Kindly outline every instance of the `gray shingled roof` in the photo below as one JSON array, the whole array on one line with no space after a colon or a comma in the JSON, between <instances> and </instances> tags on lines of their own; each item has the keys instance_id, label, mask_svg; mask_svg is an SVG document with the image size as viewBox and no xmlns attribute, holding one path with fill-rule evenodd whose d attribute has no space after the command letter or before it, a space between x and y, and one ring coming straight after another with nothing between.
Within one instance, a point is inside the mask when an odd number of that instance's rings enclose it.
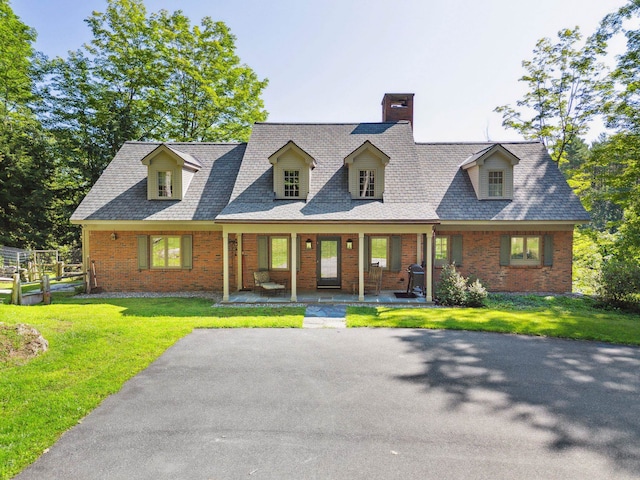
<instances>
[{"instance_id":1,"label":"gray shingled roof","mask_svg":"<svg viewBox=\"0 0 640 480\"><path fill-rule=\"evenodd\" d=\"M72 216L72 221L95 220L215 220L221 222L359 222L416 222L489 220L500 221L589 221L588 215L543 146L537 142L508 142L500 144L520 159L514 170L514 200L478 200L467 173L459 165L479 154L495 143L415 143L408 122L393 123L327 124L283 124L259 123L255 125L248 144L173 143L166 145L201 163L182 201L147 200L147 167L140 161L161 143L129 142L125 144ZM315 159L316 165L310 175L310 191L306 201L278 200L274 199L272 167L267 158L291 140ZM391 158L385 172L384 200L352 200L348 190L348 172L343 159L366 141L370 142Z\"/></svg>"},{"instance_id":2,"label":"gray shingled roof","mask_svg":"<svg viewBox=\"0 0 640 480\"><path fill-rule=\"evenodd\" d=\"M203 167L195 174L182 200L147 200L147 168L140 160L160 145L160 143L134 142L127 142L122 147L99 179L71 217L72 221L80 222L84 220L154 220L158 221L177 220L212 220L228 203L242 157L247 144L175 143L166 143L168 147L180 152L187 158L191 157Z\"/></svg>"},{"instance_id":3,"label":"gray shingled roof","mask_svg":"<svg viewBox=\"0 0 640 480\"><path fill-rule=\"evenodd\" d=\"M387 222L400 221L427 222L437 220L437 216L426 195L426 172L417 167L417 157L411 127L408 122L388 123L330 124L283 124L255 123L229 204L218 217L217 221L350 221ZM274 200L272 167L267 158L290 141L293 142L316 160L316 166L310 174L310 190L306 201ZM362 145L366 140L391 158L385 169L385 182L384 201L351 199L348 188L348 170L344 165L345 157Z\"/></svg>"},{"instance_id":4,"label":"gray shingled roof","mask_svg":"<svg viewBox=\"0 0 640 480\"><path fill-rule=\"evenodd\" d=\"M535 221L589 221L589 216L542 144L538 142L504 142L500 144L521 160L514 168L514 189L513 200L478 200L468 175L460 166L467 159L486 149L494 143L425 143L416 145L422 167L430 172L430 179L428 191L428 202L436 207L436 212L441 220L456 221L485 220L508 221L516 220Z\"/></svg>"}]
</instances>

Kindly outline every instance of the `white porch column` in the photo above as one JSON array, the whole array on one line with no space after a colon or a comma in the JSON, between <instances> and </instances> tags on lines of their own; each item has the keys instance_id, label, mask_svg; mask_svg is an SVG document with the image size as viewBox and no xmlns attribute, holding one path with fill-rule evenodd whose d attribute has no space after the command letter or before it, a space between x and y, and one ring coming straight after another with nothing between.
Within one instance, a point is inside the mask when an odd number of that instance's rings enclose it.
<instances>
[{"instance_id":1,"label":"white porch column","mask_svg":"<svg viewBox=\"0 0 640 480\"><path fill-rule=\"evenodd\" d=\"M364 250L365 234L359 231L358 236L358 247L359 251L358 272L359 286L358 293L358 301L364 301L364 265L365 259Z\"/></svg>"},{"instance_id":2,"label":"white porch column","mask_svg":"<svg viewBox=\"0 0 640 480\"><path fill-rule=\"evenodd\" d=\"M297 302L297 261L298 255L297 250L298 246L297 239L297 233L293 232L291 234L291 302Z\"/></svg>"},{"instance_id":3,"label":"white porch column","mask_svg":"<svg viewBox=\"0 0 640 480\"><path fill-rule=\"evenodd\" d=\"M417 233L416 238L417 244L416 242L417 247L416 264L421 265L423 259L422 258L423 249L422 248L422 234L418 234Z\"/></svg>"},{"instance_id":4,"label":"white porch column","mask_svg":"<svg viewBox=\"0 0 640 480\"><path fill-rule=\"evenodd\" d=\"M236 274L237 282L237 291L240 291L243 287L243 271L242 238L242 234L237 232L236 237L237 245L236 243L237 265L237 276Z\"/></svg>"},{"instance_id":5,"label":"white porch column","mask_svg":"<svg viewBox=\"0 0 640 480\"><path fill-rule=\"evenodd\" d=\"M228 233L224 229L222 234L223 252L223 302L229 302L229 256L228 237Z\"/></svg>"},{"instance_id":6,"label":"white porch column","mask_svg":"<svg viewBox=\"0 0 640 480\"><path fill-rule=\"evenodd\" d=\"M433 226L426 234L426 247L425 280L425 299L428 303L433 301L433 233Z\"/></svg>"}]
</instances>

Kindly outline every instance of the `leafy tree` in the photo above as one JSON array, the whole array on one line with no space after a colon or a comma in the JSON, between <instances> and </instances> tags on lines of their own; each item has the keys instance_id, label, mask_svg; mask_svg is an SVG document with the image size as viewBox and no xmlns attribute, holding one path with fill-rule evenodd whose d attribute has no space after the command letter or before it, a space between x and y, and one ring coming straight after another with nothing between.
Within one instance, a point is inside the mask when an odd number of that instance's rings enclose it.
<instances>
[{"instance_id":1,"label":"leafy tree","mask_svg":"<svg viewBox=\"0 0 640 480\"><path fill-rule=\"evenodd\" d=\"M31 62L34 55L32 44L36 37L34 30L25 25L13 12L7 0L0 0L0 115L4 122L8 122L8 116L12 113L19 113L24 114L26 105L32 100L32 89Z\"/></svg>"},{"instance_id":2,"label":"leafy tree","mask_svg":"<svg viewBox=\"0 0 640 480\"><path fill-rule=\"evenodd\" d=\"M192 27L188 18L179 11L172 13L165 11L148 15L142 0L108 0L105 12L95 12L86 20L94 36L91 43L70 54L66 60L56 59L51 65L44 88L47 102L41 116L65 150L70 153L69 165L79 176L80 189L84 191L95 182L108 162L126 140L190 141L220 141L248 139L252 123L267 119L260 96L267 82L259 80L254 72L235 56L235 38L223 23L204 18L201 25Z\"/></svg>"},{"instance_id":3,"label":"leafy tree","mask_svg":"<svg viewBox=\"0 0 640 480\"><path fill-rule=\"evenodd\" d=\"M35 65L37 61L32 45L36 37L35 32L23 23L13 12L7 0L0 0L0 88L0 116L2 120L0 131L0 226L0 244L24 247L45 247L54 243L53 212L54 200L51 185L55 178L55 166L51 148L51 139L36 119L31 109L37 100L34 90Z\"/></svg>"},{"instance_id":4,"label":"leafy tree","mask_svg":"<svg viewBox=\"0 0 640 480\"><path fill-rule=\"evenodd\" d=\"M542 141L549 150L552 157L558 163L566 160L567 150L573 141L587 131L589 122L597 111L598 104L596 100L599 91L605 88L604 75L604 68L597 56L603 52L603 45L598 36L589 37L582 47L582 36L578 27L558 31L558 40L555 44L548 37L538 41L533 52L533 59L521 62L526 72L519 80L526 83L528 90L524 97L516 102L517 108L507 105L498 107L494 110L503 115L503 126L519 131L526 139L536 139Z\"/></svg>"}]
</instances>

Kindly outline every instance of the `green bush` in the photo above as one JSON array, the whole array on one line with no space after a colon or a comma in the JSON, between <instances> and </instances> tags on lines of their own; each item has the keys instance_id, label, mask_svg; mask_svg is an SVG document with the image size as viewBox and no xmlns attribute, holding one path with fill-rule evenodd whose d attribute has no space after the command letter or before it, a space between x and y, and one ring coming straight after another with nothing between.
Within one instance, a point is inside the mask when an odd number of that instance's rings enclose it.
<instances>
[{"instance_id":1,"label":"green bush","mask_svg":"<svg viewBox=\"0 0 640 480\"><path fill-rule=\"evenodd\" d=\"M601 269L598 293L601 301L610 306L626 308L636 308L640 307L640 264L631 260L615 257L604 260Z\"/></svg>"},{"instance_id":2,"label":"green bush","mask_svg":"<svg viewBox=\"0 0 640 480\"><path fill-rule=\"evenodd\" d=\"M450 306L463 306L478 307L483 306L487 295L486 289L482 284L480 280L476 278L473 280L465 279L456 269L454 263L443 267L439 281L436 287L436 299L441 305Z\"/></svg>"},{"instance_id":3,"label":"green bush","mask_svg":"<svg viewBox=\"0 0 640 480\"><path fill-rule=\"evenodd\" d=\"M465 301L465 305L471 307L479 307L484 306L486 298L488 294L486 288L482 284L479 279L475 279L476 280L467 285L467 288Z\"/></svg>"}]
</instances>

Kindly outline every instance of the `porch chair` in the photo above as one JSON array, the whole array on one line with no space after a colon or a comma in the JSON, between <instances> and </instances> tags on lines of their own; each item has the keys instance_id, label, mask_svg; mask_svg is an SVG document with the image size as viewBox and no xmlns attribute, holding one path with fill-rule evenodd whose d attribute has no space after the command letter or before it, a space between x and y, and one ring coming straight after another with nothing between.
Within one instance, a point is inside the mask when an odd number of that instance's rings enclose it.
<instances>
[{"instance_id":1,"label":"porch chair","mask_svg":"<svg viewBox=\"0 0 640 480\"><path fill-rule=\"evenodd\" d=\"M270 275L268 271L259 271L253 272L254 282L254 292L257 291L268 293L277 294L286 290L286 284L282 284L275 282L271 280Z\"/></svg>"},{"instance_id":2,"label":"porch chair","mask_svg":"<svg viewBox=\"0 0 640 480\"><path fill-rule=\"evenodd\" d=\"M382 278L382 273L383 269L379 266L370 266L369 271L364 284L365 289L365 293L370 292L374 292L377 297L380 293Z\"/></svg>"}]
</instances>

